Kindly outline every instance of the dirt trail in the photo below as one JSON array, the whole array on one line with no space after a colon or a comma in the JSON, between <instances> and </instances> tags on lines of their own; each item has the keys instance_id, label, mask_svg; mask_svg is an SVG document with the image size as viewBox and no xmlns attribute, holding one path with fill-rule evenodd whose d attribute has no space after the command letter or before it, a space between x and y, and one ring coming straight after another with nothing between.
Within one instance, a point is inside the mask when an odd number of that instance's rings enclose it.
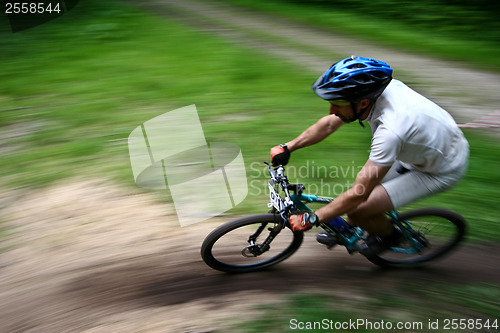
<instances>
[{"instance_id":1,"label":"dirt trail","mask_svg":"<svg viewBox=\"0 0 500 333\"><path fill-rule=\"evenodd\" d=\"M30 193L3 192L0 201L4 223L9 235L2 245L5 250L1 257L0 272L0 332L228 332L227 326L258 313L252 306L268 302L279 302L280 296L291 292L310 291L331 294L362 293L358 288L395 290L404 280L467 283L477 282L497 283L500 272L498 264L498 246L475 248L462 248L444 260L420 270L387 271L378 268L359 255L350 256L341 249L329 251L315 242L313 232L307 234L302 248L290 259L267 271L244 275L228 275L210 269L200 259L199 248L205 235L223 220L181 228L170 205L157 203L154 198L144 194L130 194L101 180L91 181L77 181Z\"/></svg>"},{"instance_id":2,"label":"dirt trail","mask_svg":"<svg viewBox=\"0 0 500 333\"><path fill-rule=\"evenodd\" d=\"M444 260L419 270L388 271L379 269L359 255L349 256L341 249L328 251L315 242L313 232L307 234L303 247L292 258L267 271L246 275L228 275L211 270L200 260L199 249L203 239L222 219L180 229L172 205L158 203L154 197L146 194L133 194L100 179L91 181L73 180L43 190L31 191L0 191L0 207L4 239L1 244L0 271L0 332L229 332L227 327L257 313L253 305L268 302L279 302L282 295L297 291L313 291L331 294L362 293L358 286L369 289L395 291L405 280L436 281L446 283L498 283L500 272L498 261L499 246L463 247ZM499 97L491 89L498 87L500 82L498 76L472 71L474 92L461 93L468 87L452 76L440 81L448 75L461 75L470 71L440 62L430 71L418 67L425 59L390 51L296 25L281 19L270 21L267 16L253 14L222 5L189 1L158 1L143 3L171 17L250 46L261 49L305 67L317 74L332 62L301 50L257 39L243 31L252 29L324 48L338 55L356 53L385 59L398 67L403 67L405 61L414 63L415 72L407 74L433 85L421 87L433 92L457 114L482 99L483 108L478 113L488 113L496 108ZM458 86L450 88L447 80L454 80ZM230 25L242 25L244 29L231 29ZM462 114L463 119L470 120L470 115ZM212 20L225 21L222 25Z\"/></svg>"}]
</instances>

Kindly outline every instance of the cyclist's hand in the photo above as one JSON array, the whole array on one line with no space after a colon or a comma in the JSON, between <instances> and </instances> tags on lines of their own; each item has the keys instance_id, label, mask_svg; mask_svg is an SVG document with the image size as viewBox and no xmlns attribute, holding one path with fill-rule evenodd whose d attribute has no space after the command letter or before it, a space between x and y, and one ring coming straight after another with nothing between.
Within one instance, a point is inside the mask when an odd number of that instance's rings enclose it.
<instances>
[{"instance_id":1,"label":"cyclist's hand","mask_svg":"<svg viewBox=\"0 0 500 333\"><path fill-rule=\"evenodd\" d=\"M281 165L285 165L288 163L290 156L290 152L286 144L277 146L271 148L271 157L272 165L274 166Z\"/></svg>"},{"instance_id":2,"label":"cyclist's hand","mask_svg":"<svg viewBox=\"0 0 500 333\"><path fill-rule=\"evenodd\" d=\"M289 221L292 229L294 232L299 231L304 231L310 229L313 225L317 225L318 224L318 220L317 216L313 213L304 213L302 214L296 214L290 215Z\"/></svg>"}]
</instances>

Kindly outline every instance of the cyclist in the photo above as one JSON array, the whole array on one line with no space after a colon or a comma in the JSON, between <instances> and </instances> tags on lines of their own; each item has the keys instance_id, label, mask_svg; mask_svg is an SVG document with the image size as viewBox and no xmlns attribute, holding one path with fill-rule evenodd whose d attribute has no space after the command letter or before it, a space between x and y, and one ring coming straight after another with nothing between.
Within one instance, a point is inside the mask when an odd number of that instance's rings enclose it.
<instances>
[{"instance_id":1,"label":"cyclist","mask_svg":"<svg viewBox=\"0 0 500 333\"><path fill-rule=\"evenodd\" d=\"M293 230L306 230L347 213L349 225L358 225L371 234L359 252L368 256L377 254L397 244L401 236L401 231L394 228L384 212L397 209L419 199L451 188L462 178L466 171L469 153L469 145L462 132L449 114L439 106L392 77L393 71L385 62L368 58L352 56L335 63L312 85L313 91L320 97L329 102L329 115L323 117L292 141L272 148L271 157L273 165L286 165L293 151L318 143L333 133L345 123L367 121L372 129L371 151L368 160L357 175L352 187L314 213L292 215L289 220ZM327 233L319 233L317 240L331 247L336 241Z\"/></svg>"}]
</instances>

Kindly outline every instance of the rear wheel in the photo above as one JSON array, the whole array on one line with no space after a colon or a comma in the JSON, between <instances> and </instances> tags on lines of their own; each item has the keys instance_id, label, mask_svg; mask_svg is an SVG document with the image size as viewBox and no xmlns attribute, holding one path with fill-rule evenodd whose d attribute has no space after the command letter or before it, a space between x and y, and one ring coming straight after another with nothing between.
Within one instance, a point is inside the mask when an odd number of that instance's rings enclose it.
<instances>
[{"instance_id":1,"label":"rear wheel","mask_svg":"<svg viewBox=\"0 0 500 333\"><path fill-rule=\"evenodd\" d=\"M439 208L425 208L406 212L400 214L399 219L407 221L414 231L413 237L418 241L418 245L421 247L420 251L414 251L412 245L409 240L404 241L399 247L386 251L376 256L366 258L376 264L381 266L392 267L416 267L447 254L451 250L456 247L463 238L466 230L466 221L462 216L455 212L450 210Z\"/></svg>"},{"instance_id":2,"label":"rear wheel","mask_svg":"<svg viewBox=\"0 0 500 333\"><path fill-rule=\"evenodd\" d=\"M201 255L206 264L215 269L226 272L237 273L256 271L276 264L288 258L300 247L303 239L303 232L293 232L287 227L283 228L284 221L279 215L271 214L259 214L245 217L229 222L212 231L206 238L201 247Z\"/></svg>"}]
</instances>

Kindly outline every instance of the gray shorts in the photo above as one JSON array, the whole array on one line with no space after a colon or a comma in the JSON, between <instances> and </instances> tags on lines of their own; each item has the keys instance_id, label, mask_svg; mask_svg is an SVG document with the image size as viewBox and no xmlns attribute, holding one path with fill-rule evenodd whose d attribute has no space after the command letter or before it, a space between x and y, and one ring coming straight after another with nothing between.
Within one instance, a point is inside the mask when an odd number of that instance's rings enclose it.
<instances>
[{"instance_id":1,"label":"gray shorts","mask_svg":"<svg viewBox=\"0 0 500 333\"><path fill-rule=\"evenodd\" d=\"M412 166L398 161L397 160L383 179L382 178L381 184L387 191L395 210L417 200L436 193L442 192L456 185L464 175L467 169L467 163L449 173L437 175L423 172Z\"/></svg>"}]
</instances>

